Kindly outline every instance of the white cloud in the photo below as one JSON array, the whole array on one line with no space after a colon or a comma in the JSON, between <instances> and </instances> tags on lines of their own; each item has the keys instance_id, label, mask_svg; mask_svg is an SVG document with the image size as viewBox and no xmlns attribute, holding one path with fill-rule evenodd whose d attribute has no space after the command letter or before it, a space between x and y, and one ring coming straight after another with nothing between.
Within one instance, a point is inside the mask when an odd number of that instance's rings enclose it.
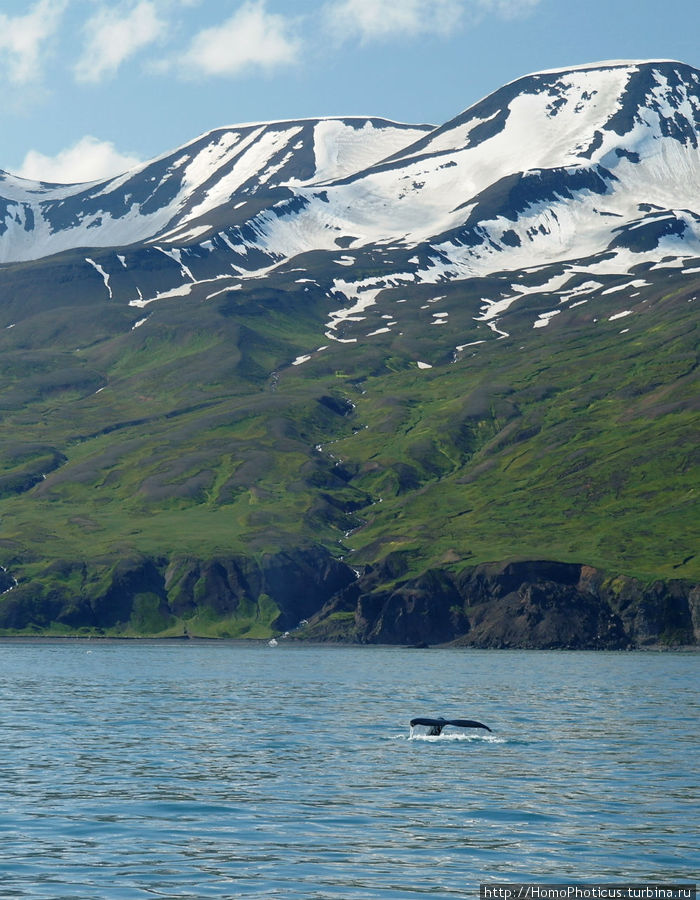
<instances>
[{"instance_id":1,"label":"white cloud","mask_svg":"<svg viewBox=\"0 0 700 900\"><path fill-rule=\"evenodd\" d=\"M292 64L298 61L301 45L294 33L293 21L281 15L267 12L264 0L247 0L232 16L220 25L204 29L195 35L187 51L175 64L183 68L185 72L211 76L234 76L249 68L273 69L279 66Z\"/></svg>"},{"instance_id":2,"label":"white cloud","mask_svg":"<svg viewBox=\"0 0 700 900\"><path fill-rule=\"evenodd\" d=\"M474 25L486 15L495 14L502 18L511 18L528 12L534 8L541 0L328 0L324 8L325 23L337 41L357 38L366 43L370 41L433 34L448 36L466 23Z\"/></svg>"},{"instance_id":3,"label":"white cloud","mask_svg":"<svg viewBox=\"0 0 700 900\"><path fill-rule=\"evenodd\" d=\"M52 157L33 150L27 153L21 167L15 174L28 179L53 183L75 183L93 181L118 175L139 164L140 160L132 155L119 153L112 142L99 140L92 136L85 136L72 146L61 151Z\"/></svg>"},{"instance_id":4,"label":"white cloud","mask_svg":"<svg viewBox=\"0 0 700 900\"><path fill-rule=\"evenodd\" d=\"M25 84L39 79L42 66L41 52L45 43L57 29L66 4L66 0L39 0L25 15L12 17L0 12L0 61L3 65L11 82L18 84Z\"/></svg>"},{"instance_id":5,"label":"white cloud","mask_svg":"<svg viewBox=\"0 0 700 900\"><path fill-rule=\"evenodd\" d=\"M155 4L150 0L142 0L130 8L122 6L101 8L85 25L84 30L86 40L83 54L76 64L74 70L77 81L84 82L98 82L104 77L114 74L122 63L141 49L162 37L166 30L166 22L158 16Z\"/></svg>"},{"instance_id":6,"label":"white cloud","mask_svg":"<svg viewBox=\"0 0 700 900\"><path fill-rule=\"evenodd\" d=\"M363 41L429 33L447 34L459 24L464 11L464 0L334 0L325 6L326 19L332 33L340 40L358 37Z\"/></svg>"}]
</instances>

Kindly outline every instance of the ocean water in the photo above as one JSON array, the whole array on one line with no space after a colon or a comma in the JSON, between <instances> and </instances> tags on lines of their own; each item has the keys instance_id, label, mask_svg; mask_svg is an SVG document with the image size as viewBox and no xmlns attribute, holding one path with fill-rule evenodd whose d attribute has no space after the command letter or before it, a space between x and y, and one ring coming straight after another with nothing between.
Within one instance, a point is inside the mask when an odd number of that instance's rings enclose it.
<instances>
[{"instance_id":1,"label":"ocean water","mask_svg":"<svg viewBox=\"0 0 700 900\"><path fill-rule=\"evenodd\" d=\"M339 647L206 642L8 641L0 643L0 897L50 900L162 898L359 898L474 897L480 882L525 880L542 882L693 881L700 869L697 835L700 655L692 653L595 653ZM410 737L409 719L418 715L476 718L494 731Z\"/></svg>"}]
</instances>

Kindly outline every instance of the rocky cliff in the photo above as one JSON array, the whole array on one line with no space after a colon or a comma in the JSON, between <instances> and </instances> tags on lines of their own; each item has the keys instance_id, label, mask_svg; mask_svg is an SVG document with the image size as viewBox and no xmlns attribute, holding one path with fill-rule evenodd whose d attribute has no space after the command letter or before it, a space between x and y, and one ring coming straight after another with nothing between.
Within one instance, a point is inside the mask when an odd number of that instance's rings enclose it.
<instances>
[{"instance_id":1,"label":"rocky cliff","mask_svg":"<svg viewBox=\"0 0 700 900\"><path fill-rule=\"evenodd\" d=\"M456 575L447 571L430 570L415 578L397 579L391 587L382 587L393 566L369 568L358 580L335 596L310 622L308 635L318 639L342 639L370 643L443 644L483 648L590 649L618 649L638 647L696 645L700 639L700 586L678 580L646 584L625 576L610 577L590 567L546 561L528 561L475 566Z\"/></svg>"},{"instance_id":2,"label":"rocky cliff","mask_svg":"<svg viewBox=\"0 0 700 900\"><path fill-rule=\"evenodd\" d=\"M451 644L474 648L615 649L655 646L691 646L700 643L700 585L676 579L645 584L627 576L611 577L588 566L546 561L525 561L473 566L458 572L434 569L409 577L410 554L392 553L382 563L359 572L317 546L262 556L259 560L241 555L222 556L205 561L184 556L168 560L132 556L101 572L68 564L53 564L51 590L34 581L15 585L9 573L0 573L5 591L0 597L0 628L6 633L56 633L56 627L79 634L246 637L264 637L289 631L294 639L346 642L422 645Z\"/></svg>"}]
</instances>

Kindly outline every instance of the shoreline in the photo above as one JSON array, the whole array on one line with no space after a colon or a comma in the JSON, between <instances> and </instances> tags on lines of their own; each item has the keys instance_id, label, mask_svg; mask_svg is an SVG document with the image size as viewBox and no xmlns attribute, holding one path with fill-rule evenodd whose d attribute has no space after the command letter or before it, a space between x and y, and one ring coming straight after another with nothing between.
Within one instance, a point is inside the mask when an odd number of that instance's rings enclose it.
<instances>
[{"instance_id":1,"label":"shoreline","mask_svg":"<svg viewBox=\"0 0 700 900\"><path fill-rule=\"evenodd\" d=\"M620 648L587 648L553 647L542 648L530 647L493 647L455 646L449 643L419 646L397 643L359 643L339 641L322 641L295 638L287 641L281 641L273 650L281 646L347 648L387 648L411 650L444 650L494 652L526 651L530 652L593 653L679 653L700 654L700 646L696 644L672 646L658 644ZM238 638L195 636L165 636L57 635L0 635L0 643L79 643L121 643L184 644L229 644L251 647L268 645L268 638Z\"/></svg>"}]
</instances>

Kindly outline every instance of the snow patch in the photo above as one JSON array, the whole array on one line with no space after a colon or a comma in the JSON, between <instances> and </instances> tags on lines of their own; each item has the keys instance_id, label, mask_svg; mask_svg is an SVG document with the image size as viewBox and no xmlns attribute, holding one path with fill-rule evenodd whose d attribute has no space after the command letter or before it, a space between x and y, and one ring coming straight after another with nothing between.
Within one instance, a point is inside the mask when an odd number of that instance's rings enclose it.
<instances>
[{"instance_id":1,"label":"snow patch","mask_svg":"<svg viewBox=\"0 0 700 900\"><path fill-rule=\"evenodd\" d=\"M110 299L111 301L113 298L113 294L112 289L109 283L109 274L105 271L103 267L90 258L85 257L85 261L93 267L102 277Z\"/></svg>"},{"instance_id":2,"label":"snow patch","mask_svg":"<svg viewBox=\"0 0 700 900\"><path fill-rule=\"evenodd\" d=\"M602 295L607 295L631 288L649 286L649 283L643 279L637 279L621 285L615 286L602 291Z\"/></svg>"},{"instance_id":3,"label":"snow patch","mask_svg":"<svg viewBox=\"0 0 700 900\"><path fill-rule=\"evenodd\" d=\"M481 344L487 343L484 339L466 343L461 345L457 345L456 351L460 352L469 347L474 346Z\"/></svg>"},{"instance_id":4,"label":"snow patch","mask_svg":"<svg viewBox=\"0 0 700 900\"><path fill-rule=\"evenodd\" d=\"M190 269L182 261L183 250L176 248L174 248L167 250L159 246L155 248L168 257L174 260L180 267L182 273L185 277L189 278L191 282L195 282L196 280Z\"/></svg>"},{"instance_id":5,"label":"snow patch","mask_svg":"<svg viewBox=\"0 0 700 900\"><path fill-rule=\"evenodd\" d=\"M331 291L333 295L341 295L355 301L351 307L330 312L330 318L326 325L326 336L334 340L340 340L335 332L345 321L362 321L355 316L375 304L377 296L384 290L384 284L378 287L376 285L376 279L368 279L358 282L351 282L335 279ZM340 342L353 342L357 339L346 339Z\"/></svg>"},{"instance_id":6,"label":"snow patch","mask_svg":"<svg viewBox=\"0 0 700 900\"><path fill-rule=\"evenodd\" d=\"M539 315L538 319L533 323L533 328L539 328L546 327L554 316L560 314L561 310L554 310L552 311L546 312Z\"/></svg>"}]
</instances>

